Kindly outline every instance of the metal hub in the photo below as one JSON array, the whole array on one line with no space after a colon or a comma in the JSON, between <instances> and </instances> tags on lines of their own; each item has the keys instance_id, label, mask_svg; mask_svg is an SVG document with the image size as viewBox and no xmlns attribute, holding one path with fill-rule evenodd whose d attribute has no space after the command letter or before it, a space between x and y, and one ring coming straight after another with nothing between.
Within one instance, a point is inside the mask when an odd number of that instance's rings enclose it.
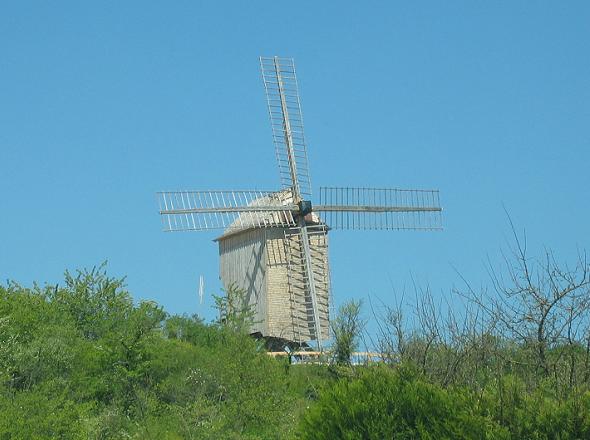
<instances>
[{"instance_id":1,"label":"metal hub","mask_svg":"<svg viewBox=\"0 0 590 440\"><path fill-rule=\"evenodd\" d=\"M303 216L307 216L306 215L311 213L312 211L312 205L311 201L305 200L301 200L298 204L299 210L299 214Z\"/></svg>"}]
</instances>

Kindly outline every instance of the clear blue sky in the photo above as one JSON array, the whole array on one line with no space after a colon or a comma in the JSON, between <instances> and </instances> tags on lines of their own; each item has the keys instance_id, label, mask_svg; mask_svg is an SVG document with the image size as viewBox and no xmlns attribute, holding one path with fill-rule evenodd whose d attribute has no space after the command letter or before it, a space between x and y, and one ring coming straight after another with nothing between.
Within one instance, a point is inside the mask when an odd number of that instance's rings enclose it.
<instances>
[{"instance_id":1,"label":"clear blue sky","mask_svg":"<svg viewBox=\"0 0 590 440\"><path fill-rule=\"evenodd\" d=\"M534 253L551 246L562 260L573 261L578 248L590 249L588 192L590 184L590 2L400 2L149 2L19 2L4 2L0 8L0 277L24 283L60 281L64 270L95 265L108 258L112 275L127 275L128 287L135 297L154 299L171 312L199 313L211 319L211 297L200 307L197 297L198 275L204 274L208 294L219 290L216 233L162 233L154 192L167 189L278 189L278 176L257 56L293 56L297 64L313 185L439 188L444 209L443 233L334 231L331 235L332 278L336 306L348 298L378 298L390 305L413 278L442 294L459 282L454 267L476 285L486 283L485 259L496 263L510 233L503 204L519 228L525 228Z\"/></svg>"}]
</instances>

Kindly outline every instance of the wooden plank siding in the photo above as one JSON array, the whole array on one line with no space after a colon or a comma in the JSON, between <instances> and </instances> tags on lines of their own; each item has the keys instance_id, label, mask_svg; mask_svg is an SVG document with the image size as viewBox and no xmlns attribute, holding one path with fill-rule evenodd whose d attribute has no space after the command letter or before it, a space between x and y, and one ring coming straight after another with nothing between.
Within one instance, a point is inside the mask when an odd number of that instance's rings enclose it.
<instances>
[{"instance_id":1,"label":"wooden plank siding","mask_svg":"<svg viewBox=\"0 0 590 440\"><path fill-rule=\"evenodd\" d=\"M226 289L232 284L244 290L248 303L253 306L256 313L252 332L268 333L267 327L266 282L267 266L266 268L264 229L250 229L218 240L220 257L220 276L223 285Z\"/></svg>"},{"instance_id":2,"label":"wooden plank siding","mask_svg":"<svg viewBox=\"0 0 590 440\"><path fill-rule=\"evenodd\" d=\"M245 290L248 301L256 312L255 322L251 332L259 332L264 336L276 337L296 342L305 342L315 339L309 294L305 295L305 290L289 282L289 244L287 240L291 230L282 228L266 228L262 229L250 229L219 237L220 274L223 285L227 287L232 283ZM311 241L312 252L324 266L322 270L326 275L316 286L323 339L329 338L329 277L327 254L327 235L321 240L312 236Z\"/></svg>"},{"instance_id":3,"label":"wooden plank siding","mask_svg":"<svg viewBox=\"0 0 590 440\"><path fill-rule=\"evenodd\" d=\"M285 238L285 230L281 228L266 229L266 239L268 276L266 288L267 292L268 316L268 336L271 336L299 342L299 338L293 333L293 306L288 281L288 267L287 252Z\"/></svg>"}]
</instances>

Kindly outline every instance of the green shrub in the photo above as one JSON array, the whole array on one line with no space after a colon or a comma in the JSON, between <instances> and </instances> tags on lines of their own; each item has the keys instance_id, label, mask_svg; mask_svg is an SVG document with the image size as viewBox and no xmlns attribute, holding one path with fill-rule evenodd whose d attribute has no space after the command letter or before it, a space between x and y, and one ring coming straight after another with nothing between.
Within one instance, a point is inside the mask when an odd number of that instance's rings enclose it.
<instances>
[{"instance_id":1,"label":"green shrub","mask_svg":"<svg viewBox=\"0 0 590 440\"><path fill-rule=\"evenodd\" d=\"M319 440L326 439L431 439L435 440L452 439L498 439L507 438L507 432L489 418L483 417L475 412L470 394L466 392L444 390L438 386L426 383L409 368L393 369L381 366L368 368L361 371L356 379L342 379L322 394L319 400L304 416L300 426L301 438Z\"/></svg>"},{"instance_id":2,"label":"green shrub","mask_svg":"<svg viewBox=\"0 0 590 440\"><path fill-rule=\"evenodd\" d=\"M567 400L562 400L557 397L555 392L550 386L543 386L533 391L527 390L523 380L511 375L506 375L486 388L479 403L481 410L507 429L510 433L512 439L563 440L586 439L590 438L590 392L572 394Z\"/></svg>"}]
</instances>

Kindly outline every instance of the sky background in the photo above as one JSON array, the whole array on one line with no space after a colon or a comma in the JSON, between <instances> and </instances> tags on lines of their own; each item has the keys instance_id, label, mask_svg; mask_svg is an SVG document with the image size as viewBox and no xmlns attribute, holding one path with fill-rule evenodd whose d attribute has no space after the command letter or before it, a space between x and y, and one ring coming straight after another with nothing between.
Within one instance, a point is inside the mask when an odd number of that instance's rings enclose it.
<instances>
[{"instance_id":1,"label":"sky background","mask_svg":"<svg viewBox=\"0 0 590 440\"><path fill-rule=\"evenodd\" d=\"M24 284L61 282L64 270L91 267L107 259L109 274L127 277L128 287L136 299L154 299L172 313L198 313L208 320L213 318L211 293L219 293L216 232L162 233L155 195L158 190L195 189L278 189L279 180L258 59L258 55L294 57L297 66L313 187L356 186L440 189L444 228L442 232L334 231L329 235L334 304L356 297L392 305L403 295L412 296L412 280L430 286L438 298L461 284L457 271L476 286L489 284L485 263L497 264L511 234L505 209L520 232L525 228L531 253L539 256L545 246L554 250L560 262L574 262L579 249L589 249L590 73L590 2L455 2L231 2L18 2L0 4L0 279ZM205 277L205 304L198 304L198 275Z\"/></svg>"}]
</instances>

